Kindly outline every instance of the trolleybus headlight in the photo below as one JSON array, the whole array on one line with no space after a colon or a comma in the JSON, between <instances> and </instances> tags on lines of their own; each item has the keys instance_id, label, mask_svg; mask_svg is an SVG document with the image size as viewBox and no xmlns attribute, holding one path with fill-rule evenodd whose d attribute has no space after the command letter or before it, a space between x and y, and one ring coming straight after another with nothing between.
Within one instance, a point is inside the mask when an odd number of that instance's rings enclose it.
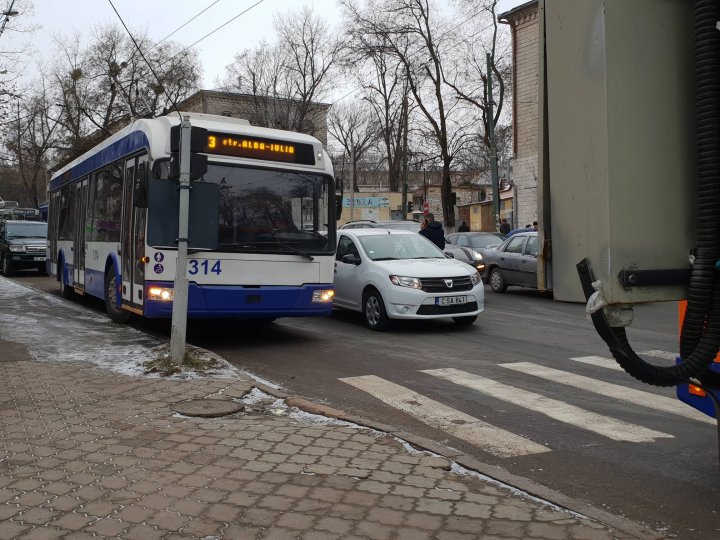
<instances>
[{"instance_id":1,"label":"trolleybus headlight","mask_svg":"<svg viewBox=\"0 0 720 540\"><path fill-rule=\"evenodd\" d=\"M326 303L331 301L334 295L334 290L330 289L331 290L317 290L313 292L312 303Z\"/></svg>"},{"instance_id":2,"label":"trolleybus headlight","mask_svg":"<svg viewBox=\"0 0 720 540\"><path fill-rule=\"evenodd\" d=\"M172 301L174 297L174 291L172 288L150 287L148 290L148 300L159 301Z\"/></svg>"},{"instance_id":3,"label":"trolleybus headlight","mask_svg":"<svg viewBox=\"0 0 720 540\"><path fill-rule=\"evenodd\" d=\"M26 249L25 245L10 245L9 248L11 252L24 252L27 250Z\"/></svg>"}]
</instances>

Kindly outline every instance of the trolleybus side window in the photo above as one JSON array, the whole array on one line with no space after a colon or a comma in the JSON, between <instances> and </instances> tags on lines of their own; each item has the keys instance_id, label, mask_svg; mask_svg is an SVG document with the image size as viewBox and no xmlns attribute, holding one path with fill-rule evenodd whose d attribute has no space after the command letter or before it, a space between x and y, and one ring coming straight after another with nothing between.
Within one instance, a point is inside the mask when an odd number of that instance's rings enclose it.
<instances>
[{"instance_id":1,"label":"trolleybus side window","mask_svg":"<svg viewBox=\"0 0 720 540\"><path fill-rule=\"evenodd\" d=\"M76 199L72 191L73 185L66 185L62 190L60 195L59 222L59 226L58 239L63 240L73 240L75 231Z\"/></svg>"},{"instance_id":2,"label":"trolleybus side window","mask_svg":"<svg viewBox=\"0 0 720 540\"><path fill-rule=\"evenodd\" d=\"M109 241L116 242L120 240L120 231L122 200L122 173L121 162L114 162L93 175L91 187L91 205L89 209L91 235L92 241Z\"/></svg>"}]
</instances>

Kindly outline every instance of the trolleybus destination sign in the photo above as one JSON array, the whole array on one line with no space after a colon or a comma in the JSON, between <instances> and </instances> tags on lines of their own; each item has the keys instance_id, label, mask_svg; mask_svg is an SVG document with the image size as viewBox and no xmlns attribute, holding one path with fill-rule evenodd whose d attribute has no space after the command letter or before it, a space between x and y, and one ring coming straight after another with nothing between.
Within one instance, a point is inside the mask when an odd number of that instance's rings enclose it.
<instances>
[{"instance_id":1,"label":"trolleybus destination sign","mask_svg":"<svg viewBox=\"0 0 720 540\"><path fill-rule=\"evenodd\" d=\"M204 153L266 160L315 165L313 145L265 138L259 138L233 134L208 132Z\"/></svg>"}]
</instances>

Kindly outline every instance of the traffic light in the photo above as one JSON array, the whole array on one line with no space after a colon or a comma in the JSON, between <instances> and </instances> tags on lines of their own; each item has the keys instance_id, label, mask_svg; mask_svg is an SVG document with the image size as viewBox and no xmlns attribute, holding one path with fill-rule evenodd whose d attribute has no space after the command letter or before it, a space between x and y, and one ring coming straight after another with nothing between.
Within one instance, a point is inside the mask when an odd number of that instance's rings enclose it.
<instances>
[{"instance_id":1,"label":"traffic light","mask_svg":"<svg viewBox=\"0 0 720 540\"><path fill-rule=\"evenodd\" d=\"M208 133L207 129L196 127L191 127L190 162L190 180L200 179L207 171L207 166L208 160L207 156L198 154L206 148ZM180 174L180 135L181 125L176 125L171 128L170 135L170 148L171 152L170 169L170 178L178 178Z\"/></svg>"},{"instance_id":2,"label":"traffic light","mask_svg":"<svg viewBox=\"0 0 720 540\"><path fill-rule=\"evenodd\" d=\"M414 206L412 201L407 201L407 213L411 213L413 210L413 206Z\"/></svg>"}]
</instances>

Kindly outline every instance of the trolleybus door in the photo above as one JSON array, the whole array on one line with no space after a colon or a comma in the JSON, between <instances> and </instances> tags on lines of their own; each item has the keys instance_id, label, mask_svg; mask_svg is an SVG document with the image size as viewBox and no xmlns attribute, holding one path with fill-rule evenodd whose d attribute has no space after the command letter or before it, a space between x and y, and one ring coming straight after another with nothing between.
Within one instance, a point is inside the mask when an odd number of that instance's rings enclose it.
<instances>
[{"instance_id":1,"label":"trolleybus door","mask_svg":"<svg viewBox=\"0 0 720 540\"><path fill-rule=\"evenodd\" d=\"M77 205L76 210L77 211L75 225L75 240L73 248L74 258L74 265L73 276L74 286L80 288L84 288L85 276L85 263L87 247L86 244L86 230L89 225L87 222L87 209L88 179L86 178L75 185L76 192L75 197Z\"/></svg>"},{"instance_id":2,"label":"trolleybus door","mask_svg":"<svg viewBox=\"0 0 720 540\"><path fill-rule=\"evenodd\" d=\"M144 155L139 157L134 157L126 160L125 167L122 228L121 270L122 280L122 297L125 302L137 305L143 305L144 263L141 259L145 254L145 208L136 208L134 204L134 187L138 176L147 174L148 157Z\"/></svg>"}]
</instances>

